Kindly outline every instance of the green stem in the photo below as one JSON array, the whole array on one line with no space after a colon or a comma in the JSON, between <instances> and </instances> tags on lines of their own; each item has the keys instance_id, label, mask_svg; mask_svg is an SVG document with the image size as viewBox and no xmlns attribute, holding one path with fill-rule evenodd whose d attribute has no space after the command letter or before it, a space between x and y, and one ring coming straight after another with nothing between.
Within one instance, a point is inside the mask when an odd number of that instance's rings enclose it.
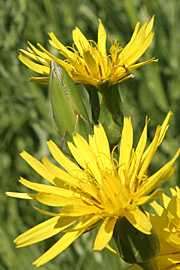
<instances>
[{"instance_id":1,"label":"green stem","mask_svg":"<svg viewBox=\"0 0 180 270\"><path fill-rule=\"evenodd\" d=\"M137 264L144 270L159 270L159 269L156 263L154 258L151 258L153 259L146 261L148 262Z\"/></svg>"}]
</instances>

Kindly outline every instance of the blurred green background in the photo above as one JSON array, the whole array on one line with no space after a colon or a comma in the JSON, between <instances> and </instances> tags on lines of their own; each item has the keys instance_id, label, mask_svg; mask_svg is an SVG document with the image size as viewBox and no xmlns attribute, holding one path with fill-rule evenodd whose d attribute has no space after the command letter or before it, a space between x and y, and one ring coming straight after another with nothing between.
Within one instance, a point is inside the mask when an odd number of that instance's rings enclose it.
<instances>
[{"instance_id":1,"label":"blurred green background","mask_svg":"<svg viewBox=\"0 0 180 270\"><path fill-rule=\"evenodd\" d=\"M16 236L47 218L33 210L32 202L9 198L4 195L5 191L28 191L18 183L18 178L22 176L33 181L43 181L18 155L22 150L26 150L38 159L49 155L45 141L51 138L60 146L60 138L53 123L48 87L27 82L29 77L36 74L24 66L17 58L19 48L25 49L29 40L34 46L38 41L51 52L56 53L49 45L47 32L53 31L62 43L66 45L72 45L72 31L76 25L81 29L88 39L97 39L98 17L102 20L108 34L112 40L118 39L123 47L129 40L137 21L143 23L150 20L151 16L155 14L155 23L154 28L155 36L152 44L141 60L145 60L154 56L159 59L158 63L151 64L133 72L135 78L120 85L121 95L126 116L132 116L134 128L135 144L141 132L147 114L151 119L149 126L149 141L153 136L156 125L161 124L168 111L172 110L174 114L170 123L170 128L165 139L154 158L148 172L149 175L155 171L172 158L180 144L180 57L179 53L180 47L180 33L179 29L180 9L180 4L179 0L129 0L38 0L34 1L22 0L1 0L0 5L0 176L0 269L33 270L32 262L38 257L60 237L55 237L44 242L20 249L16 249L13 240ZM59 256L40 269L62 270L123 269L125 265L120 260L106 251L100 252L91 252L95 232L84 235ZM180 170L179 161L176 161L177 170L172 179L163 185L168 194L169 187L179 186L180 177Z\"/></svg>"}]
</instances>

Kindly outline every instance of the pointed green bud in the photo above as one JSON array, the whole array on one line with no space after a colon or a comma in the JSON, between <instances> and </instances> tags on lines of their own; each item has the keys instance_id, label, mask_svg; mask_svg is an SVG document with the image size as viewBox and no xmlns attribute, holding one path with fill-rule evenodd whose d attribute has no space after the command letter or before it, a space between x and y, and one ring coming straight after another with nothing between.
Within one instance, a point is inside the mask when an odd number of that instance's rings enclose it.
<instances>
[{"instance_id":1,"label":"pointed green bud","mask_svg":"<svg viewBox=\"0 0 180 270\"><path fill-rule=\"evenodd\" d=\"M131 264L137 264L143 268L144 269L149 269L153 270L158 269L156 266L154 259L157 254L158 254L160 247L158 238L154 230L153 229L150 235L148 235L143 233L138 230L124 217L117 220L114 231L113 236L117 246L120 254L123 260ZM151 264L151 268L147 268L150 266Z\"/></svg>"},{"instance_id":2,"label":"pointed green bud","mask_svg":"<svg viewBox=\"0 0 180 270\"><path fill-rule=\"evenodd\" d=\"M108 137L111 148L111 149L116 145L119 143L121 136L122 132L123 120L124 116L123 112L122 107L119 90L118 91L118 86L117 84L109 87L104 90L100 97L100 107L99 122L103 123L103 126L105 130Z\"/></svg>"},{"instance_id":3,"label":"pointed green bud","mask_svg":"<svg viewBox=\"0 0 180 270\"><path fill-rule=\"evenodd\" d=\"M115 85L109 86L108 82L103 84L102 83L101 88L97 88L93 86L87 85L85 85L86 88L89 94L92 112L93 119L95 124L100 123L102 124L106 132L110 145L111 149L116 145L119 143L121 136L122 132L123 120L123 116L124 118L122 107L120 95L117 84Z\"/></svg>"},{"instance_id":4,"label":"pointed green bud","mask_svg":"<svg viewBox=\"0 0 180 270\"><path fill-rule=\"evenodd\" d=\"M81 134L87 141L88 135L92 133L92 127L84 104L76 86L66 71L55 62L51 60L50 88L51 94L51 100L53 112L54 119L58 130L61 136L66 138L66 140L71 141L73 136L77 133Z\"/></svg>"}]
</instances>

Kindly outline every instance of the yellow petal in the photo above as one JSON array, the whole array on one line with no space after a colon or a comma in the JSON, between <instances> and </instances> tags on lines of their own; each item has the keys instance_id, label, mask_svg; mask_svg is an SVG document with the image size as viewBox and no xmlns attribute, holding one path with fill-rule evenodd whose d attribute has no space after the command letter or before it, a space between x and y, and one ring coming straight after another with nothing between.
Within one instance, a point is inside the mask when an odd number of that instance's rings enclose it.
<instances>
[{"instance_id":1,"label":"yellow petal","mask_svg":"<svg viewBox=\"0 0 180 270\"><path fill-rule=\"evenodd\" d=\"M127 76L121 79L122 78L120 78L115 81L113 79L112 84L121 83L126 81L135 77L133 74L131 74ZM125 74L124 73L124 75L125 75Z\"/></svg>"},{"instance_id":2,"label":"yellow petal","mask_svg":"<svg viewBox=\"0 0 180 270\"><path fill-rule=\"evenodd\" d=\"M28 48L26 48L30 50L31 51L27 51L22 49L18 50L22 53L23 57L24 55L27 56L32 59L36 61L38 61L37 58L37 56L32 52L34 51L32 51ZM46 64L48 63L43 59L41 60L47 63Z\"/></svg>"},{"instance_id":3,"label":"yellow petal","mask_svg":"<svg viewBox=\"0 0 180 270\"><path fill-rule=\"evenodd\" d=\"M177 248L179 252L180 255L180 249L179 251L180 247L180 237L178 232L179 232L178 228L175 234L173 233L170 234L167 240L168 243L171 243L172 246ZM179 260L180 262L180 257Z\"/></svg>"},{"instance_id":4,"label":"yellow petal","mask_svg":"<svg viewBox=\"0 0 180 270\"><path fill-rule=\"evenodd\" d=\"M130 171L130 175L132 174L131 180L130 181L130 190L133 190L135 183L137 175L137 173L141 165L141 159L146 145L147 139L147 128L149 121L146 117L146 123L144 129L142 133L139 141L134 154L134 157L131 163Z\"/></svg>"},{"instance_id":5,"label":"yellow petal","mask_svg":"<svg viewBox=\"0 0 180 270\"><path fill-rule=\"evenodd\" d=\"M82 207L82 205L67 205L63 206L63 207L61 211L62 215L69 216L84 216L92 214L97 214L97 213L102 211L102 210L95 206L87 205L86 207Z\"/></svg>"},{"instance_id":6,"label":"yellow petal","mask_svg":"<svg viewBox=\"0 0 180 270\"><path fill-rule=\"evenodd\" d=\"M76 177L81 170L78 166L66 157L54 142L50 140L51 141L47 142L48 147L55 160L68 172L73 176Z\"/></svg>"},{"instance_id":7,"label":"yellow petal","mask_svg":"<svg viewBox=\"0 0 180 270\"><path fill-rule=\"evenodd\" d=\"M79 231L81 232L71 232L67 233L59 240L47 251L40 257L35 261L32 263L38 267L46 263L51 260L59 254L69 246L71 245L71 243L75 241L83 232L84 231Z\"/></svg>"},{"instance_id":8,"label":"yellow petal","mask_svg":"<svg viewBox=\"0 0 180 270\"><path fill-rule=\"evenodd\" d=\"M142 181L143 177L146 173L150 163L157 149L158 145L159 138L160 136L161 128L159 125L156 129L155 135L151 144L147 153L148 154L143 154L141 168L139 172L138 177L140 182Z\"/></svg>"},{"instance_id":9,"label":"yellow petal","mask_svg":"<svg viewBox=\"0 0 180 270\"><path fill-rule=\"evenodd\" d=\"M139 43L136 48L136 50L133 50L128 53L131 53L128 58L127 55L124 61L126 66L129 66L134 64L144 53L150 45L152 41L154 34L155 33L150 33L146 38L143 43L139 42Z\"/></svg>"},{"instance_id":10,"label":"yellow petal","mask_svg":"<svg viewBox=\"0 0 180 270\"><path fill-rule=\"evenodd\" d=\"M167 211L169 212L169 217L171 216L173 218L179 219L180 217L180 199L178 197L174 196L175 197L172 197L170 202L167 207ZM180 220L177 222L180 223Z\"/></svg>"},{"instance_id":11,"label":"yellow petal","mask_svg":"<svg viewBox=\"0 0 180 270\"><path fill-rule=\"evenodd\" d=\"M155 57L152 58L146 61L136 64L134 64L128 67L128 71L131 71L141 67L145 65L149 64L153 62L158 62L158 59L155 59Z\"/></svg>"},{"instance_id":12,"label":"yellow petal","mask_svg":"<svg viewBox=\"0 0 180 270\"><path fill-rule=\"evenodd\" d=\"M81 205L81 207L85 207L87 205L84 203L79 199L74 197L72 198L58 195L50 193L45 193L41 192L36 195L36 200L46 205L50 206L59 207L64 206L70 204L77 205Z\"/></svg>"},{"instance_id":13,"label":"yellow petal","mask_svg":"<svg viewBox=\"0 0 180 270\"><path fill-rule=\"evenodd\" d=\"M38 73L42 74L49 75L50 71L50 67L42 65L35 63L20 53L18 57L21 62L29 68Z\"/></svg>"},{"instance_id":14,"label":"yellow petal","mask_svg":"<svg viewBox=\"0 0 180 270\"><path fill-rule=\"evenodd\" d=\"M132 42L131 42L129 46L126 46L120 55L120 57L122 53L123 57L123 60L125 63L127 59L134 56L132 55L139 50L140 53L141 51L141 47L143 44L145 40L145 30L147 26L147 21L140 29L134 37ZM121 61L120 59L120 65L121 63L122 59Z\"/></svg>"},{"instance_id":15,"label":"yellow petal","mask_svg":"<svg viewBox=\"0 0 180 270\"><path fill-rule=\"evenodd\" d=\"M151 176L141 185L139 187L136 193L136 196L140 197L147 194L153 190L156 186L166 181L167 180L174 174L175 168L172 167L172 166L178 157L180 153L180 149L179 149L171 161L170 161L166 164L159 170Z\"/></svg>"},{"instance_id":16,"label":"yellow petal","mask_svg":"<svg viewBox=\"0 0 180 270\"><path fill-rule=\"evenodd\" d=\"M36 183L28 181L21 177L21 179L19 181L20 183L29 188L38 192L42 192L55 194L61 196L69 198L74 197L75 193L74 191L57 187L43 184Z\"/></svg>"},{"instance_id":17,"label":"yellow petal","mask_svg":"<svg viewBox=\"0 0 180 270\"><path fill-rule=\"evenodd\" d=\"M119 252L114 249L108 244L107 244L105 248L113 254L119 257L120 257L120 256Z\"/></svg>"},{"instance_id":18,"label":"yellow petal","mask_svg":"<svg viewBox=\"0 0 180 270\"><path fill-rule=\"evenodd\" d=\"M29 42L28 43L32 49L33 51L34 53L35 51L36 56L40 56L40 57L44 63L45 60L47 63L47 60L50 65L51 58L45 53L39 50Z\"/></svg>"},{"instance_id":19,"label":"yellow petal","mask_svg":"<svg viewBox=\"0 0 180 270\"><path fill-rule=\"evenodd\" d=\"M169 251L167 256L167 254L166 254L158 256L156 259L158 266L159 269L178 270L179 270L180 258L180 252L178 251L174 254L169 254Z\"/></svg>"},{"instance_id":20,"label":"yellow petal","mask_svg":"<svg viewBox=\"0 0 180 270\"><path fill-rule=\"evenodd\" d=\"M124 121L124 123L122 133L120 148L119 166L118 173L120 177L122 184L125 184L125 180L124 173L125 170L128 170L129 166L133 141L133 131L131 122L131 118L126 118L125 116Z\"/></svg>"},{"instance_id":21,"label":"yellow petal","mask_svg":"<svg viewBox=\"0 0 180 270\"><path fill-rule=\"evenodd\" d=\"M29 82L32 82L42 84L48 84L49 82L49 77L35 77L31 76L31 79L30 77Z\"/></svg>"},{"instance_id":22,"label":"yellow petal","mask_svg":"<svg viewBox=\"0 0 180 270\"><path fill-rule=\"evenodd\" d=\"M51 39L50 41L49 39L49 41L51 45L59 50L60 50L61 54L62 54L67 58L73 58L74 54L73 52L69 50L58 40L53 32L50 32L49 35Z\"/></svg>"},{"instance_id":23,"label":"yellow petal","mask_svg":"<svg viewBox=\"0 0 180 270\"><path fill-rule=\"evenodd\" d=\"M127 52L128 54L128 51L134 41L134 40L136 37L140 26L140 22L137 22L136 27L135 25L135 29L132 36L130 40L124 48L122 52L120 53L118 57L119 63L119 65L123 65L124 64L124 60L126 55Z\"/></svg>"},{"instance_id":24,"label":"yellow petal","mask_svg":"<svg viewBox=\"0 0 180 270\"><path fill-rule=\"evenodd\" d=\"M72 232L79 231L80 229L85 231L83 232L87 232L94 228L98 226L102 223L101 218L96 215L91 214L84 218L81 218L78 224L73 227L69 229L67 229L63 232L68 232L66 233ZM87 222L88 220L88 224Z\"/></svg>"},{"instance_id":25,"label":"yellow petal","mask_svg":"<svg viewBox=\"0 0 180 270\"><path fill-rule=\"evenodd\" d=\"M106 52L106 32L102 23L100 19L99 20L98 36L98 49L100 52L102 57L106 60L107 55Z\"/></svg>"},{"instance_id":26,"label":"yellow petal","mask_svg":"<svg viewBox=\"0 0 180 270\"><path fill-rule=\"evenodd\" d=\"M97 187L98 186L96 182L93 179L92 181L94 182L86 181L88 182L84 181L80 181L80 188L83 193L86 194L88 199L87 199L89 202L89 204L95 204L95 202L100 204L99 197L99 195Z\"/></svg>"},{"instance_id":27,"label":"yellow petal","mask_svg":"<svg viewBox=\"0 0 180 270\"><path fill-rule=\"evenodd\" d=\"M128 198L126 198L126 189L121 183L118 178L114 176L109 173L107 173L102 177L101 184L101 185L103 193L103 197L106 202L107 206L108 209L111 200L113 206L117 208L119 208L120 205L123 207L124 207L123 203L128 204L129 202ZM119 204L117 196L121 196L120 201L122 202ZM124 197L126 199L126 203L125 201L123 202ZM111 208L112 212L114 210L112 206ZM123 189L123 193L122 191ZM122 193L124 194L121 194Z\"/></svg>"},{"instance_id":28,"label":"yellow petal","mask_svg":"<svg viewBox=\"0 0 180 270\"><path fill-rule=\"evenodd\" d=\"M100 183L101 181L101 174L97 164L97 160L95 155L89 145L83 137L78 134L72 138L77 148L81 154L83 159L84 159L86 166L84 169L88 169L89 173L93 175L96 180ZM73 156L73 151L72 154ZM78 160L77 161L78 163Z\"/></svg>"},{"instance_id":29,"label":"yellow petal","mask_svg":"<svg viewBox=\"0 0 180 270\"><path fill-rule=\"evenodd\" d=\"M171 116L174 114L170 111L169 111L162 125L161 131L158 143L158 147L159 146L164 138L164 137L169 126L169 123Z\"/></svg>"},{"instance_id":30,"label":"yellow petal","mask_svg":"<svg viewBox=\"0 0 180 270\"><path fill-rule=\"evenodd\" d=\"M164 137L169 126L168 124L171 117L173 115L171 111L170 110L166 117L161 127L160 133L159 135L158 142L156 146L156 150L157 148L161 143L164 138ZM152 146L153 142L152 142L146 150L143 155L143 158L141 159L145 159L149 152ZM155 135L156 137L156 134Z\"/></svg>"},{"instance_id":31,"label":"yellow petal","mask_svg":"<svg viewBox=\"0 0 180 270\"><path fill-rule=\"evenodd\" d=\"M153 27L155 15L153 15L149 23L146 28L146 36L151 32Z\"/></svg>"},{"instance_id":32,"label":"yellow petal","mask_svg":"<svg viewBox=\"0 0 180 270\"><path fill-rule=\"evenodd\" d=\"M38 267L46 263L51 260L59 254L64 250L81 235L86 229L85 228L87 228L93 223L94 223L94 217L88 217L73 227L80 230L78 231L74 231L66 233L63 237L46 252L39 258L33 263L37 267ZM81 228L82 224L87 227L82 229Z\"/></svg>"},{"instance_id":33,"label":"yellow petal","mask_svg":"<svg viewBox=\"0 0 180 270\"><path fill-rule=\"evenodd\" d=\"M72 142L68 142L68 147L73 156L76 161L82 168L86 168L86 166L87 166L83 156L82 155L82 154Z\"/></svg>"},{"instance_id":34,"label":"yellow petal","mask_svg":"<svg viewBox=\"0 0 180 270\"><path fill-rule=\"evenodd\" d=\"M137 203L137 205L142 205L153 199L155 199L159 197L163 192L165 190L161 189L157 189L159 190L156 190L148 196L143 196L137 199L137 202L136 199L133 201Z\"/></svg>"},{"instance_id":35,"label":"yellow petal","mask_svg":"<svg viewBox=\"0 0 180 270\"><path fill-rule=\"evenodd\" d=\"M91 81L92 80L92 76L90 76L88 69L87 71L87 66L85 69L84 66L85 66L84 59L83 59L79 57L78 56L76 60L75 58L75 60L71 58L71 60L69 57L70 66L69 64L70 68L70 73L71 71L70 75L72 74L74 79L75 76L82 76L83 78L85 77L89 77ZM69 72L68 69L67 71Z\"/></svg>"},{"instance_id":36,"label":"yellow petal","mask_svg":"<svg viewBox=\"0 0 180 270\"><path fill-rule=\"evenodd\" d=\"M59 212L59 214L47 211L41 209L37 207L33 206L34 209L40 213L46 215L55 217L54 216L58 217L56 216L62 216Z\"/></svg>"},{"instance_id":37,"label":"yellow petal","mask_svg":"<svg viewBox=\"0 0 180 270\"><path fill-rule=\"evenodd\" d=\"M89 144L96 156L97 157L97 161L101 169L105 171L105 170L109 170L113 175L113 169L112 162L110 156L110 149L108 140L106 134L102 125L100 123L99 126L94 126L94 134L92 137L90 134L89 139Z\"/></svg>"},{"instance_id":38,"label":"yellow petal","mask_svg":"<svg viewBox=\"0 0 180 270\"><path fill-rule=\"evenodd\" d=\"M85 61L87 66L90 73L94 78L99 79L97 78L101 79L101 77L99 71L98 66L93 56L90 51L84 51L83 53L83 57Z\"/></svg>"},{"instance_id":39,"label":"yellow petal","mask_svg":"<svg viewBox=\"0 0 180 270\"><path fill-rule=\"evenodd\" d=\"M155 201L154 201L149 205L151 205L158 215L161 216L163 212L164 208L161 206Z\"/></svg>"},{"instance_id":40,"label":"yellow petal","mask_svg":"<svg viewBox=\"0 0 180 270\"><path fill-rule=\"evenodd\" d=\"M17 247L22 247L26 246L42 241L51 237L57 234L62 231L69 226L73 224L76 220L75 218L69 217L65 218L61 217L57 216L59 217L54 217L47 220L39 224L18 236L14 241L16 243Z\"/></svg>"},{"instance_id":41,"label":"yellow petal","mask_svg":"<svg viewBox=\"0 0 180 270\"><path fill-rule=\"evenodd\" d=\"M52 183L57 186L65 189L69 189L71 187L79 187L79 180L58 167L50 162L45 156L42 160L42 162L49 172L54 175L55 178L53 179ZM82 175L84 176L83 172ZM80 175L79 176L80 178Z\"/></svg>"},{"instance_id":42,"label":"yellow petal","mask_svg":"<svg viewBox=\"0 0 180 270\"><path fill-rule=\"evenodd\" d=\"M163 193L161 197L161 200L165 208L167 208L168 205L171 199L165 194Z\"/></svg>"},{"instance_id":43,"label":"yellow petal","mask_svg":"<svg viewBox=\"0 0 180 270\"><path fill-rule=\"evenodd\" d=\"M178 191L179 187L177 185L174 190L174 188L170 188L171 193L173 197L175 196L179 197L178 194L179 196Z\"/></svg>"},{"instance_id":44,"label":"yellow petal","mask_svg":"<svg viewBox=\"0 0 180 270\"><path fill-rule=\"evenodd\" d=\"M67 62L60 59L56 57L46 50L42 45L38 43L38 45L41 49L43 51L52 59L50 60L53 60L65 69L66 69L67 72L70 72L72 70L71 65L70 66Z\"/></svg>"},{"instance_id":45,"label":"yellow petal","mask_svg":"<svg viewBox=\"0 0 180 270\"><path fill-rule=\"evenodd\" d=\"M18 198L22 199L26 199L30 200L34 199L32 200L36 199L36 194L23 193L15 192L6 192L5 194L10 197Z\"/></svg>"},{"instance_id":46,"label":"yellow petal","mask_svg":"<svg viewBox=\"0 0 180 270\"><path fill-rule=\"evenodd\" d=\"M140 30L139 29L140 24L139 22L137 23L133 34L130 41L125 47L122 52L119 56L119 64L121 65L125 64L126 66L127 67L132 65L142 56L149 46L152 41L154 33L153 34L152 29L154 21L154 15L148 25L147 22L142 26ZM136 69L138 67L137 65Z\"/></svg>"},{"instance_id":47,"label":"yellow petal","mask_svg":"<svg viewBox=\"0 0 180 270\"><path fill-rule=\"evenodd\" d=\"M72 33L74 42L81 56L83 57L83 54L85 50L89 50L90 46L90 45L87 39L86 38L79 29L79 28L76 27L73 31Z\"/></svg>"},{"instance_id":48,"label":"yellow petal","mask_svg":"<svg viewBox=\"0 0 180 270\"><path fill-rule=\"evenodd\" d=\"M111 240L113 233L114 228L117 218L110 218L109 217L105 219L99 230L95 240L93 250L101 250L106 247L110 240Z\"/></svg>"},{"instance_id":49,"label":"yellow petal","mask_svg":"<svg viewBox=\"0 0 180 270\"><path fill-rule=\"evenodd\" d=\"M140 26L140 22L137 22L132 36L130 40L123 50L123 51L127 51L129 47L130 47L136 36L138 32Z\"/></svg>"},{"instance_id":50,"label":"yellow petal","mask_svg":"<svg viewBox=\"0 0 180 270\"><path fill-rule=\"evenodd\" d=\"M48 171L42 163L37 160L32 156L25 151L24 151L20 154L23 159L39 174L51 183L53 182L53 180L54 176Z\"/></svg>"},{"instance_id":51,"label":"yellow petal","mask_svg":"<svg viewBox=\"0 0 180 270\"><path fill-rule=\"evenodd\" d=\"M135 208L131 211L125 211L124 214L127 219L135 228L143 233L147 234L151 234L152 225L151 224L147 216L138 208Z\"/></svg>"}]
</instances>

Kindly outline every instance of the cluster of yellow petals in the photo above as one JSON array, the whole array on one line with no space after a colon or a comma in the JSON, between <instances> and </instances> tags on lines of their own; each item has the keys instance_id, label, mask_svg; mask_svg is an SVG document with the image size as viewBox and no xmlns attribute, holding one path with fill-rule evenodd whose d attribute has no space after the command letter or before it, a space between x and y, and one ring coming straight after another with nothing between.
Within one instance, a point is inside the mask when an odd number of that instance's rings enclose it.
<instances>
[{"instance_id":1,"label":"cluster of yellow petals","mask_svg":"<svg viewBox=\"0 0 180 270\"><path fill-rule=\"evenodd\" d=\"M158 269L163 270L180 270L180 190L177 186L176 189L171 188L172 197L169 197L163 193L161 199L163 206L159 205L155 200L151 205L159 216L151 215L150 217L153 227L157 234L160 241L160 254L156 257L156 261L158 266Z\"/></svg>"},{"instance_id":2,"label":"cluster of yellow petals","mask_svg":"<svg viewBox=\"0 0 180 270\"><path fill-rule=\"evenodd\" d=\"M157 190L148 195L156 186L170 178L173 174L175 169L173 165L180 152L179 149L173 159L151 176L147 176L147 170L152 159L158 147L161 143L168 128L168 123L172 114L170 111L162 125L157 127L154 138L145 151L147 140L147 128L149 120L147 118L142 134L135 150L133 147L133 131L131 118L124 118L124 123L120 148L119 160L114 160L110 153L110 149L107 137L101 124L94 127L94 135L89 137L89 144L84 138L77 134L73 139L74 143L68 142L69 148L76 163L67 158L53 141L47 143L50 151L55 159L64 170L53 164L45 157L40 162L24 151L21 155L31 167L50 183L49 185L32 182L22 178L19 180L23 185L37 192L36 194L7 192L8 196L25 199L32 199L49 206L61 208L59 213L48 212L35 208L39 211L52 217L17 237L15 240L17 247L23 247L46 239L60 232L64 232L64 235L46 252L33 263L38 267L55 257L65 249L83 233L99 225L100 227L94 242L94 250L100 250L106 248L115 253L115 251L109 245L117 218L126 217L133 226L145 234L150 234L152 226L147 216L138 207L160 195L163 190Z\"/></svg>"},{"instance_id":3,"label":"cluster of yellow petals","mask_svg":"<svg viewBox=\"0 0 180 270\"><path fill-rule=\"evenodd\" d=\"M49 75L46 77L31 77L30 81L40 83L49 83L50 65L50 61L53 60L66 70L75 83L90 84L97 87L103 83L107 82L111 85L127 80L133 77L133 75L128 75L129 72L149 63L157 61L153 58L137 64L138 59L140 58L151 44L154 34L152 31L154 20L154 15L150 22L145 24L139 29L140 23L138 22L131 38L127 45L123 48L118 44L117 40L111 44L110 54L107 54L106 49L106 32L102 23L99 19L98 38L97 42L87 40L86 38L78 28L75 28L72 33L74 42L73 47L66 47L60 42L52 32L48 33L51 39L50 44L58 50L66 59L62 60L54 56L38 43L41 50L39 50L29 43L30 47L26 51L22 49L20 51L19 59L28 67L36 72L45 75ZM33 61L29 59L30 57Z\"/></svg>"}]
</instances>

